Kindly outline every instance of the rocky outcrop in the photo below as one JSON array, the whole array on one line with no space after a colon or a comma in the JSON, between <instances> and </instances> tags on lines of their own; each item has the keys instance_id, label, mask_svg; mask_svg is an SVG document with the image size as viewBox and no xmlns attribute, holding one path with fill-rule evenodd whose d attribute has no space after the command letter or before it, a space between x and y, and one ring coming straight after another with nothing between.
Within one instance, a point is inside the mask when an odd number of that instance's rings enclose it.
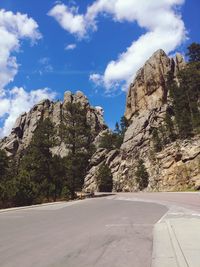
<instances>
[{"instance_id":1,"label":"rocky outcrop","mask_svg":"<svg viewBox=\"0 0 200 267\"><path fill-rule=\"evenodd\" d=\"M127 96L127 99L125 115L127 119L131 119L134 114L150 111L153 109L160 108L163 104L167 102L168 91L166 84L167 76L170 71L174 72L176 74L180 69L184 67L185 63L183 57L179 54L177 54L175 59L168 57L163 50L159 50L154 53L150 59L145 63L144 67L139 70L134 81L130 86Z\"/></svg>"},{"instance_id":2,"label":"rocky outcrop","mask_svg":"<svg viewBox=\"0 0 200 267\"><path fill-rule=\"evenodd\" d=\"M61 123L65 105L70 102L76 103L80 103L83 108L87 111L87 120L91 127L93 136L94 138L99 135L99 133L107 128L104 122L103 115L103 110L99 107L95 108L95 107L90 106L89 102L87 98L83 93L79 91L74 94L67 90L64 95L64 100L62 101L52 102L48 100L44 100L34 106L28 113L24 113L17 119L15 124L10 135L1 140L0 144L0 148L5 150L9 156L15 156L20 154L30 143L34 133L37 128L40 121L46 118L50 118L54 124L57 129ZM66 153L66 146L62 143L58 146L53 149L54 153L64 156Z\"/></svg>"},{"instance_id":3,"label":"rocky outcrop","mask_svg":"<svg viewBox=\"0 0 200 267\"><path fill-rule=\"evenodd\" d=\"M189 140L180 140L166 145L161 152L156 153L153 147L152 136L152 130L163 126L167 109L171 114L171 119L174 120L173 111L167 86L167 77L169 72L173 73L178 83L177 74L179 70L183 69L186 63L181 55L177 54L175 58L169 58L163 50L158 50L145 64L138 72L134 81L130 86L127 96L127 102L126 106L125 117L131 122L125 134L123 143L119 151L114 151L98 150L91 160L91 167L85 180L85 189L96 189L97 187L95 178L100 165L107 164L110 168L113 175L114 191L134 191L138 190L135 174L139 158L143 159L147 170L149 174L149 185L145 190L153 191L156 190L183 190L189 188L200 188L200 142L199 135Z\"/></svg>"}]
</instances>

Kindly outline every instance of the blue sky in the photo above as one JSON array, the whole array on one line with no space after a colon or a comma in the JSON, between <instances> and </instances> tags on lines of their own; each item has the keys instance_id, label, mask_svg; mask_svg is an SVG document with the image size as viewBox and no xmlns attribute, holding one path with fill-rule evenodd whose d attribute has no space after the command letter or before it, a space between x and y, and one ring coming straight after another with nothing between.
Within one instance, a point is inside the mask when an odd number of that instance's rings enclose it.
<instances>
[{"instance_id":1,"label":"blue sky","mask_svg":"<svg viewBox=\"0 0 200 267\"><path fill-rule=\"evenodd\" d=\"M199 16L200 12L200 4L199 0L172 0L155 0L153 6L147 1L141 0L133 15L129 13L131 5L138 1L132 0L116 0L117 5L112 8L108 3L114 0L107 0L108 4L102 6L101 0L54 1L48 0L0 0L0 10L4 10L0 19L0 28L3 24L4 31L13 33L19 43L16 47L7 47L9 54L2 66L0 61L0 74L5 71L5 64L8 69L10 79L0 82L0 128L2 136L8 134L16 117L23 109L28 110L30 106L43 97L48 97L62 100L64 91L69 90L73 92L80 90L86 94L91 104L95 106L103 106L105 113L105 121L112 128L124 113L126 97L126 90L136 71L140 67L156 48L163 48L168 53L172 54L176 51L184 52L190 42L200 42L200 36L199 32L200 24ZM13 18L18 22L18 12L26 14L28 18L20 18L25 25L31 17L36 24L31 28L30 33L26 34L18 29L18 33L10 30L9 21ZM10 74L9 59L16 56L15 62L18 67L14 67L15 73ZM152 36L158 27L160 36ZM171 26L166 18L172 16ZM2 44L0 40L0 49L8 44ZM65 49L70 44L72 49ZM90 13L86 10L90 7ZM157 7L155 2L159 2ZM70 15L72 19L68 21ZM9 11L11 15L7 16Z\"/></svg>"}]
</instances>

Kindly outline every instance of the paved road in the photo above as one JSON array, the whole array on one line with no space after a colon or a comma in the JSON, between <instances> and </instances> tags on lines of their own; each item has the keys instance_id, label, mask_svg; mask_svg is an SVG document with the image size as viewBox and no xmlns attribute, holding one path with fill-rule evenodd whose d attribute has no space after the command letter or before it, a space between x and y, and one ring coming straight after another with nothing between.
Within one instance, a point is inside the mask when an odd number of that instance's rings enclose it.
<instances>
[{"instance_id":1,"label":"paved road","mask_svg":"<svg viewBox=\"0 0 200 267\"><path fill-rule=\"evenodd\" d=\"M193 210L199 212L200 212L200 192L163 192L145 193L141 192L139 193L121 193L117 194L117 196L122 198L123 199L142 200L166 205L169 207L174 206L181 207Z\"/></svg>"},{"instance_id":2,"label":"paved road","mask_svg":"<svg viewBox=\"0 0 200 267\"><path fill-rule=\"evenodd\" d=\"M114 267L150 267L151 263L152 249L152 231L155 224L159 221L156 228L160 231L160 227L165 227L165 220L170 220L174 227L179 222L177 229L182 230L181 235L181 239L185 236L187 223L192 222L191 217L199 216L200 208L200 193L120 193L116 195L108 197L67 203L59 203L47 206L41 206L28 209L0 212L0 267L93 267L99 267L103 266ZM158 242L162 241L158 248L166 244L159 233L159 238ZM182 244L188 246L188 240L194 235L190 235ZM199 221L195 221L194 228L199 226ZM199 246L194 246L193 251L199 250ZM192 263L196 259L193 252ZM185 216L191 220L181 218ZM195 241L193 237L191 245ZM190 259L185 250L189 262ZM165 231L162 232L164 237ZM185 220L183 224L181 220ZM166 263L166 259L162 259Z\"/></svg>"},{"instance_id":3,"label":"paved road","mask_svg":"<svg viewBox=\"0 0 200 267\"><path fill-rule=\"evenodd\" d=\"M11 211L4 213L0 213L0 267L91 267L150 267L151 263L152 245L152 232L154 224L167 212L167 207L154 203L136 202L120 200L116 198L109 197L82 201L71 203L66 203L15 211Z\"/></svg>"}]
</instances>

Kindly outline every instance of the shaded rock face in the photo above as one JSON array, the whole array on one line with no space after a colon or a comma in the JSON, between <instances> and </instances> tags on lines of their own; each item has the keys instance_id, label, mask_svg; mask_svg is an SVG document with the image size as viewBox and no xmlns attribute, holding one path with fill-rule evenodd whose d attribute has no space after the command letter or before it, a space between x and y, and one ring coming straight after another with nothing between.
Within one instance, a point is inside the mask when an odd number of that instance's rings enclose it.
<instances>
[{"instance_id":1,"label":"shaded rock face","mask_svg":"<svg viewBox=\"0 0 200 267\"><path fill-rule=\"evenodd\" d=\"M159 153L154 152L152 141L152 129L158 128L164 124L164 119L166 114L166 110L172 109L166 84L168 72L173 72L176 78L178 71L184 68L186 63L181 55L178 53L174 59L168 57L163 50L158 50L145 64L138 72L134 81L130 86L127 96L127 100L125 114L126 118L130 121L130 125L126 131L123 143L119 151L108 151L99 149L91 160L91 167L85 180L85 188L88 190L93 189L97 189L96 177L100 164L107 164L110 168L113 175L114 191L138 191L138 186L135 175L139 159L143 159L147 170L149 174L149 185L145 190L149 191L182 190L189 188L200 189L200 140L199 135L189 140L177 141L169 144Z\"/></svg>"},{"instance_id":2,"label":"shaded rock face","mask_svg":"<svg viewBox=\"0 0 200 267\"><path fill-rule=\"evenodd\" d=\"M102 131L107 128L104 122L102 111L101 109L90 106L89 101L83 93L79 91L73 94L68 90L64 95L64 100L62 101L52 102L48 100L44 100L36 105L27 113L22 114L16 121L11 133L9 136L0 141L0 148L5 150L9 156L15 156L20 154L30 143L32 139L34 133L38 126L40 121L49 117L54 124L56 128L58 128L62 120L65 105L70 102L73 103L80 103L83 108L87 110L87 121L91 126L92 132L94 139ZM58 155L65 156L67 152L65 145L62 142L59 146L54 148L53 152Z\"/></svg>"}]
</instances>

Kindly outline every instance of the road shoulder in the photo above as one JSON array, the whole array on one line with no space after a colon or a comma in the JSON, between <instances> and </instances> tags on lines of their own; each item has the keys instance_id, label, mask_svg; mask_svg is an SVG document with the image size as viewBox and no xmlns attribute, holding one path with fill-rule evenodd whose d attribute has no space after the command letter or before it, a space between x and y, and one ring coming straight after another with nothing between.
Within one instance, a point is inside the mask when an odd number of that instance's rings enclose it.
<instances>
[{"instance_id":1,"label":"road shoulder","mask_svg":"<svg viewBox=\"0 0 200 267\"><path fill-rule=\"evenodd\" d=\"M193 210L182 209L182 211L176 212L172 207L168 212L154 227L154 231L152 263L152 267L199 267L200 243L200 214L192 211Z\"/></svg>"}]
</instances>

